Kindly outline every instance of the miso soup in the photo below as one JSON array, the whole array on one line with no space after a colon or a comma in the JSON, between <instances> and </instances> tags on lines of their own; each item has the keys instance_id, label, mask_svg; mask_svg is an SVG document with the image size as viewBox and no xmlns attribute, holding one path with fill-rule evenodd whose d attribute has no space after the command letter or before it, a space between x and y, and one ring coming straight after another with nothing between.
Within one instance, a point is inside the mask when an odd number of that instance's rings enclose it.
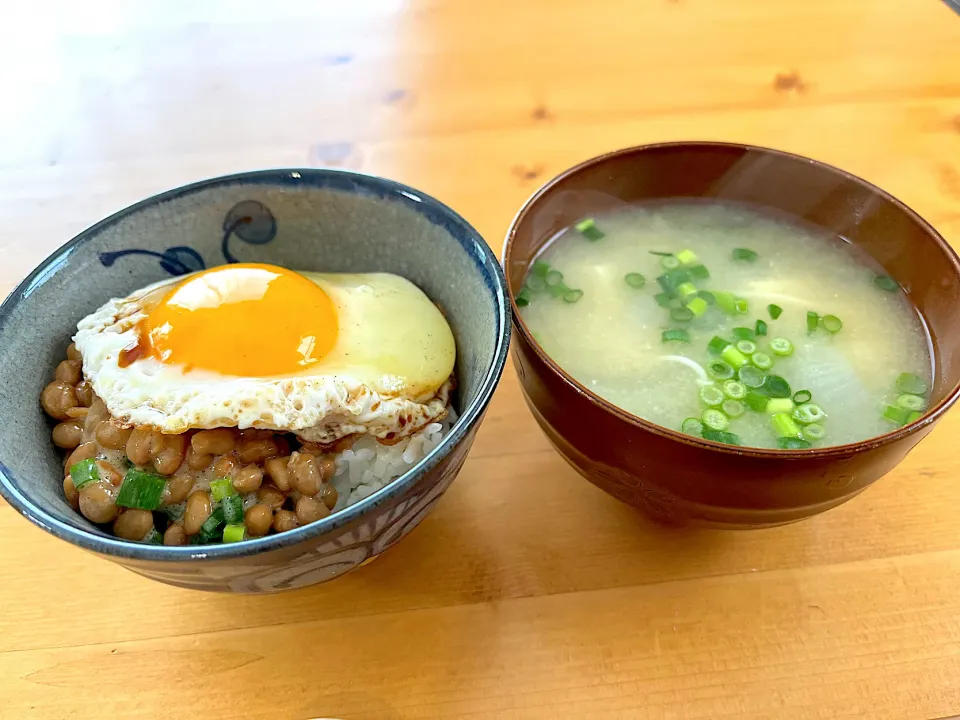
<instances>
[{"instance_id":1,"label":"miso soup","mask_svg":"<svg viewBox=\"0 0 960 720\"><path fill-rule=\"evenodd\" d=\"M524 320L545 351L577 381L620 408L656 424L723 443L796 450L848 443L876 436L917 419L926 408L932 373L930 343L923 322L903 291L871 258L841 238L788 218L738 204L687 200L629 206L613 213L585 219L555 236L534 263L516 300Z\"/></svg>"}]
</instances>

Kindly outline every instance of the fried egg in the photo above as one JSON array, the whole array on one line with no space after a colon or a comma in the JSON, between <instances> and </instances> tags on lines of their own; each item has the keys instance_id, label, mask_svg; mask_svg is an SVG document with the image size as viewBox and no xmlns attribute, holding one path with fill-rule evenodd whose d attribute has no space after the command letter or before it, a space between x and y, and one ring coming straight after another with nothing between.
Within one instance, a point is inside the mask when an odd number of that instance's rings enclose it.
<instances>
[{"instance_id":1,"label":"fried egg","mask_svg":"<svg viewBox=\"0 0 960 720\"><path fill-rule=\"evenodd\" d=\"M418 287L402 277L385 273L351 274L303 273L264 264L231 264L151 285L123 298L111 300L80 322L74 340L83 358L83 373L114 418L127 425L149 425L169 434L218 427L259 428L293 432L310 442L329 443L350 434L367 433L384 440L400 439L445 416L455 358L454 336L442 313Z\"/></svg>"}]
</instances>

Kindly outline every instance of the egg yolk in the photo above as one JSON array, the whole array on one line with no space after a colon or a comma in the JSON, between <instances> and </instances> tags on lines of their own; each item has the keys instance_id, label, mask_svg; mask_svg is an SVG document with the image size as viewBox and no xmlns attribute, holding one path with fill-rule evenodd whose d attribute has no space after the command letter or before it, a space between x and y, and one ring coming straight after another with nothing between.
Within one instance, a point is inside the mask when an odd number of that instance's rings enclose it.
<instances>
[{"instance_id":1,"label":"egg yolk","mask_svg":"<svg viewBox=\"0 0 960 720\"><path fill-rule=\"evenodd\" d=\"M234 376L252 377L297 374L320 360L334 346L338 331L337 313L333 303L323 290L304 276L284 268L261 264L232 264L211 269L194 275L179 283L148 313L141 337L145 341L147 353L165 364L181 364L186 370L201 369Z\"/></svg>"}]
</instances>

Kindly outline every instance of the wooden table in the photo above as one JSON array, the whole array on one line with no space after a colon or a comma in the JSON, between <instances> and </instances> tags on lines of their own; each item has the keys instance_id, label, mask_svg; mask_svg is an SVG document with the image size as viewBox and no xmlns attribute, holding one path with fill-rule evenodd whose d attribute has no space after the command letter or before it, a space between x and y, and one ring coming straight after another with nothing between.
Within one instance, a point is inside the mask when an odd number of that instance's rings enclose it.
<instances>
[{"instance_id":1,"label":"wooden table","mask_svg":"<svg viewBox=\"0 0 960 720\"><path fill-rule=\"evenodd\" d=\"M658 530L575 475L548 446L523 404L513 370L508 368L467 465L439 506L409 538L368 567L328 585L265 598L200 594L155 584L56 540L0 505L0 716L7 718L508 718L938 718L960 712L960 497L957 410L887 478L847 506L789 528L744 533ZM581 159L622 146L674 139L723 139L778 147L833 162L894 192L954 240L960 242L960 18L939 0L507 0L174 2L46 1L8 16L0 45L4 82L0 168L0 295L51 251L95 220L149 194L202 177L265 166L338 165L393 177L433 193L471 219L496 250L518 206L542 182Z\"/></svg>"}]
</instances>

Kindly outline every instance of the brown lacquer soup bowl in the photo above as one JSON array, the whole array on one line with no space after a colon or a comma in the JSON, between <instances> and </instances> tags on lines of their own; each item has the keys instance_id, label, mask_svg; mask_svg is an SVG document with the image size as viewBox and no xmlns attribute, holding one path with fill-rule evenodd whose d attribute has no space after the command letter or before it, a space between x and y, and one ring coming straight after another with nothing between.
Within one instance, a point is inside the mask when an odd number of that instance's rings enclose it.
<instances>
[{"instance_id":1,"label":"brown lacquer soup bowl","mask_svg":"<svg viewBox=\"0 0 960 720\"><path fill-rule=\"evenodd\" d=\"M629 148L588 160L547 183L521 209L507 234L503 259L514 315L514 362L529 408L553 445L576 470L598 487L661 522L747 528L774 526L810 517L847 501L894 468L928 433L960 395L960 261L944 239L917 214L881 189L827 164L773 150L734 144L683 142ZM560 368L537 344L514 302L528 268L546 242L564 227L629 202L675 198L703 198L744 202L792 216L842 236L868 253L900 284L922 316L932 339L935 373L927 411L918 420L880 436L851 444L790 451L723 445L659 426L622 410L588 390Z\"/></svg>"}]
</instances>

